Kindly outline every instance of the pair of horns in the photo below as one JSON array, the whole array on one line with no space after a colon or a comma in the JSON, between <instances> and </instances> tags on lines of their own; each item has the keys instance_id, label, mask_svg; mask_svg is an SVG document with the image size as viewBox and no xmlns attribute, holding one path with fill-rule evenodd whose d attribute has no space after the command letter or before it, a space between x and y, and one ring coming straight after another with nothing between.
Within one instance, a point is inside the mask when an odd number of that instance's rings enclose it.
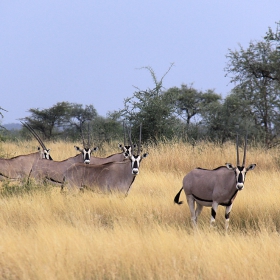
<instances>
[{"instance_id":1,"label":"pair of horns","mask_svg":"<svg viewBox=\"0 0 280 280\"><path fill-rule=\"evenodd\" d=\"M28 129L37 140L40 144L43 149L46 150L47 150L47 149L43 142L36 132L34 130L28 123L20 121L24 127L25 126Z\"/></svg>"},{"instance_id":2,"label":"pair of horns","mask_svg":"<svg viewBox=\"0 0 280 280\"><path fill-rule=\"evenodd\" d=\"M84 149L86 147L85 142L83 131L82 125L81 127L81 133L83 144ZM88 144L87 142L88 147L87 148L91 147L90 146L90 142L89 127L89 122L88 124L88 139L87 140Z\"/></svg>"},{"instance_id":3,"label":"pair of horns","mask_svg":"<svg viewBox=\"0 0 280 280\"><path fill-rule=\"evenodd\" d=\"M245 141L244 150L243 161L242 165L244 168L246 161L246 157L247 141L247 132L246 134ZM240 163L239 160L239 149L238 136L238 132L237 134L236 144L237 152L237 165L238 167Z\"/></svg>"},{"instance_id":4,"label":"pair of horns","mask_svg":"<svg viewBox=\"0 0 280 280\"><path fill-rule=\"evenodd\" d=\"M123 121L124 137L124 146L126 143L126 136L125 138L126 133L125 133L127 129L127 133L129 137L129 140L132 151L133 149L133 148L131 136L131 127L129 130L128 125L127 127ZM140 123L140 131L139 138L138 150L137 152L139 156L140 153L141 143L142 127L142 123Z\"/></svg>"}]
</instances>

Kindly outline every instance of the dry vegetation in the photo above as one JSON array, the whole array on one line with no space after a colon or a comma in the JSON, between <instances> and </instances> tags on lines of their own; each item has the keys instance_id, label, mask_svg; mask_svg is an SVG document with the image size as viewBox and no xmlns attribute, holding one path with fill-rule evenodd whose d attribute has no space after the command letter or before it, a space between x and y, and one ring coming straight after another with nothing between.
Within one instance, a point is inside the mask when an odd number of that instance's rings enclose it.
<instances>
[{"instance_id":1,"label":"dry vegetation","mask_svg":"<svg viewBox=\"0 0 280 280\"><path fill-rule=\"evenodd\" d=\"M30 186L5 183L2 186L2 195L0 201L0 226L1 230L0 249L0 279L140 279L279 279L280 271L280 232L279 198L280 194L279 153L277 149L269 150L248 146L247 163L256 163L257 167L248 173L244 190L239 193L235 201L231 215L229 234L224 233L224 207L219 207L217 215L217 228L209 229L210 209L205 207L198 222L199 226L198 232L192 229L189 212L184 194L180 194L184 205L174 205L173 198L181 187L182 179L187 172L196 167L214 168L227 162L236 163L236 153L234 143L221 146L205 143L201 143L194 147L186 144L175 143L163 143L156 147L148 147L149 156L143 160L140 172L127 198L116 193L106 194L88 191L75 195L66 192L62 193L55 187L34 185ZM37 142L23 142L16 145L11 143L1 143L0 152L2 157L10 157L35 151ZM54 159L61 160L75 154L73 143L48 143ZM94 155L105 156L117 152L117 143L112 143Z\"/></svg>"}]
</instances>

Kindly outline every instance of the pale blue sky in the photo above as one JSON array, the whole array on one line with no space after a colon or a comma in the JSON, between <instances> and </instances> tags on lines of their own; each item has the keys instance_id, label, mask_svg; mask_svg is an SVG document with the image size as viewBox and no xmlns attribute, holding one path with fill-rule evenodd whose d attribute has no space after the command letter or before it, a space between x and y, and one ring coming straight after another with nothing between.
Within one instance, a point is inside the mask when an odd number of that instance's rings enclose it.
<instances>
[{"instance_id":1,"label":"pale blue sky","mask_svg":"<svg viewBox=\"0 0 280 280\"><path fill-rule=\"evenodd\" d=\"M174 66L165 78L163 84L166 89L175 86L180 87L182 83L190 85L199 90L213 89L224 97L229 94L232 87L225 75L224 69L226 65L228 49L238 49L239 42L245 49L251 40L261 40L270 26L275 31L275 22L280 20L280 0L255 1L225 0L184 0L154 0L68 1L64 0L32 1L4 1L0 1L0 106L6 110L2 124L18 122L16 119L28 116L28 109L33 108L46 109L59 102L65 101L83 104L92 104L100 115L105 116L110 111L121 109L125 98L132 96L135 86L143 90L154 87L150 72L139 68L147 66L153 68L159 80L173 62Z\"/></svg>"}]
</instances>

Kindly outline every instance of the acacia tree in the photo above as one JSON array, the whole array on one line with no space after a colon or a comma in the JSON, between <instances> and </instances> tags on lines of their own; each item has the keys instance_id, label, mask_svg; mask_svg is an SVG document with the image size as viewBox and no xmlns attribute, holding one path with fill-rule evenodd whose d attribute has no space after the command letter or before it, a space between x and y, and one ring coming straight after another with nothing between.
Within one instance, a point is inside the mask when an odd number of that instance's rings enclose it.
<instances>
[{"instance_id":1,"label":"acacia tree","mask_svg":"<svg viewBox=\"0 0 280 280\"><path fill-rule=\"evenodd\" d=\"M259 127L262 131L264 136L264 142L266 146L270 146L279 133L276 129L276 124L278 119L280 104L280 88L276 71L272 71L276 59L280 66L280 58L279 53L275 46L272 45L270 41L260 41L258 42L250 42L249 46L246 50L240 46L240 51L235 51L229 50L229 54L226 56L229 60L225 69L227 76L230 76L231 82L235 84L233 91L243 103L249 104L250 110L247 111L255 121L255 125Z\"/></svg>"},{"instance_id":2,"label":"acacia tree","mask_svg":"<svg viewBox=\"0 0 280 280\"><path fill-rule=\"evenodd\" d=\"M31 116L24 119L32 128L41 132L44 138L48 140L58 135L62 135L62 130L58 130L61 128L69 121L70 112L72 107L70 103L66 102L59 102L48 109L43 109L41 110L37 108L32 108L27 111L31 113Z\"/></svg>"},{"instance_id":3,"label":"acacia tree","mask_svg":"<svg viewBox=\"0 0 280 280\"><path fill-rule=\"evenodd\" d=\"M210 103L208 107L202 111L202 119L201 123L205 129L207 135L209 139L213 140L217 140L222 143L233 138L236 135L237 127L239 132L245 133L245 130L249 137L257 131L254 128L254 121L249 113L250 109L249 105L243 100L241 100L237 94L231 92L223 101L219 100L219 101Z\"/></svg>"},{"instance_id":4,"label":"acacia tree","mask_svg":"<svg viewBox=\"0 0 280 280\"><path fill-rule=\"evenodd\" d=\"M72 103L68 112L68 118L66 121L64 125L65 133L69 138L69 136L73 139L71 140L76 140L82 138L83 142L85 141L85 138L87 138L88 145L92 145L90 138L92 138L92 134L89 130L90 125L86 126L86 123L90 123L94 120L95 120L97 116L97 112L93 105L85 105L84 109L82 104L80 104Z\"/></svg>"},{"instance_id":5,"label":"acacia tree","mask_svg":"<svg viewBox=\"0 0 280 280\"><path fill-rule=\"evenodd\" d=\"M271 59L270 63L267 68L263 69L261 69L264 76L265 75L272 80L276 80L279 84L280 82L280 69L279 65L280 51L280 21L276 23L276 30L277 31L273 32L270 26L269 29L264 38L267 42L269 42L275 47L275 51L271 57Z\"/></svg>"},{"instance_id":6,"label":"acacia tree","mask_svg":"<svg viewBox=\"0 0 280 280\"><path fill-rule=\"evenodd\" d=\"M160 80L157 79L152 67L142 67L149 71L156 86L153 89L141 90L137 88L132 97L124 99L124 109L118 112L124 119L132 125L132 135L138 135L140 123L142 123L142 140L145 141L150 140L155 142L164 138L171 138L174 134L173 128L176 121L174 114L174 97L172 92L165 92L163 89L163 79L170 70L173 65L172 63L168 70Z\"/></svg>"},{"instance_id":7,"label":"acacia tree","mask_svg":"<svg viewBox=\"0 0 280 280\"><path fill-rule=\"evenodd\" d=\"M3 118L4 116L2 112L1 111L3 111L8 112L6 110L1 107L0 106L0 117ZM1 126L0 124L0 128L4 128Z\"/></svg>"},{"instance_id":8,"label":"acacia tree","mask_svg":"<svg viewBox=\"0 0 280 280\"><path fill-rule=\"evenodd\" d=\"M204 92L198 90L190 86L183 84L182 83L181 88L175 87L171 88L166 92L172 93L175 100L174 104L175 110L178 116L182 119L185 124L184 132L182 135L185 139L186 135L189 138L195 138L199 137L199 131L201 127L201 121L203 116L208 109L211 104L219 102L221 100L221 96L215 93L214 90L208 90ZM195 121L192 120L195 119Z\"/></svg>"}]
</instances>

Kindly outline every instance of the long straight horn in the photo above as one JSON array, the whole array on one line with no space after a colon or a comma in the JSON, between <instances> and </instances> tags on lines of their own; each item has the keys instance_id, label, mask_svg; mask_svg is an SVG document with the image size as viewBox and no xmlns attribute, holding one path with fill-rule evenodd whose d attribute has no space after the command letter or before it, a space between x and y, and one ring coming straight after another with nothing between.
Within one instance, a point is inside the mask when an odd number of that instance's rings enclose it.
<instances>
[{"instance_id":1,"label":"long straight horn","mask_svg":"<svg viewBox=\"0 0 280 280\"><path fill-rule=\"evenodd\" d=\"M247 142L247 133L246 131L246 135L244 149L244 153L242 166L244 167L246 162L246 156Z\"/></svg>"},{"instance_id":2,"label":"long straight horn","mask_svg":"<svg viewBox=\"0 0 280 280\"><path fill-rule=\"evenodd\" d=\"M83 131L82 124L81 126L81 133L83 144L83 148L85 148L85 143Z\"/></svg>"},{"instance_id":3,"label":"long straight horn","mask_svg":"<svg viewBox=\"0 0 280 280\"><path fill-rule=\"evenodd\" d=\"M239 147L238 138L238 132L237 134L236 142L237 156L237 166L239 166L239 148L238 145Z\"/></svg>"},{"instance_id":4,"label":"long straight horn","mask_svg":"<svg viewBox=\"0 0 280 280\"><path fill-rule=\"evenodd\" d=\"M142 122L140 125L140 130L139 139L138 152L138 156L140 153L141 141L142 127Z\"/></svg>"},{"instance_id":5,"label":"long straight horn","mask_svg":"<svg viewBox=\"0 0 280 280\"><path fill-rule=\"evenodd\" d=\"M88 147L86 148L90 148L90 132L89 121L88 123Z\"/></svg>"},{"instance_id":6,"label":"long straight horn","mask_svg":"<svg viewBox=\"0 0 280 280\"><path fill-rule=\"evenodd\" d=\"M129 143L131 147L132 155L133 153L133 146L131 136L131 126L130 129L127 127L127 131L129 138L129 142L131 143Z\"/></svg>"},{"instance_id":7,"label":"long straight horn","mask_svg":"<svg viewBox=\"0 0 280 280\"><path fill-rule=\"evenodd\" d=\"M124 138L124 147L126 144L126 135L125 126L125 122L123 122L123 126Z\"/></svg>"},{"instance_id":8,"label":"long straight horn","mask_svg":"<svg viewBox=\"0 0 280 280\"><path fill-rule=\"evenodd\" d=\"M25 123L21 121L22 125L26 127L32 134L37 140L43 149L46 150L46 147L41 139L31 126L27 123Z\"/></svg>"}]
</instances>

